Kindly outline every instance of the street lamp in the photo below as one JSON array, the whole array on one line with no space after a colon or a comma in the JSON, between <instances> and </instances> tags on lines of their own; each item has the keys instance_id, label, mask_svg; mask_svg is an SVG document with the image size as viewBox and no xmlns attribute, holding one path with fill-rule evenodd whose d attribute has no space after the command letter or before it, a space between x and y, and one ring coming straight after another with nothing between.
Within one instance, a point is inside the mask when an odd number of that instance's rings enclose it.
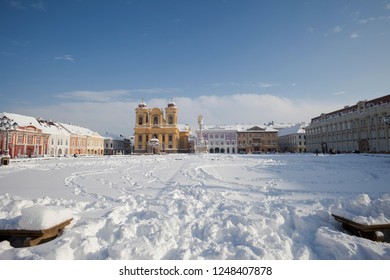
<instances>
[{"instance_id":1,"label":"street lamp","mask_svg":"<svg viewBox=\"0 0 390 280\"><path fill-rule=\"evenodd\" d=\"M13 131L17 129L18 125L18 124L4 115L0 120L0 131L5 131L6 139L6 145L4 150L4 154L3 158L10 158L9 153L8 144L9 146L8 140L8 136L10 131ZM3 159L2 160L3 162Z\"/></svg>"}]
</instances>

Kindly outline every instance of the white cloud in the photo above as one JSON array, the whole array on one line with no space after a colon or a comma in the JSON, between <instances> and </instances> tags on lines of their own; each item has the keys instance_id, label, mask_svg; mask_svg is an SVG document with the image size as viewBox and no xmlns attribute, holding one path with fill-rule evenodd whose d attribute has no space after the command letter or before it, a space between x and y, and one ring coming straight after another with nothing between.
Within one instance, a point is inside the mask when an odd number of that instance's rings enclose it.
<instances>
[{"instance_id":1,"label":"white cloud","mask_svg":"<svg viewBox=\"0 0 390 280\"><path fill-rule=\"evenodd\" d=\"M7 0L9 7L17 9L24 10L31 8L33 8L42 11L46 11L46 7L43 1L42 0L38 0L31 3L30 3L31 1L12 0Z\"/></svg>"},{"instance_id":2,"label":"white cloud","mask_svg":"<svg viewBox=\"0 0 390 280\"><path fill-rule=\"evenodd\" d=\"M41 0L39 0L35 2L30 4L30 6L34 8L42 11L46 11L46 7L43 1Z\"/></svg>"},{"instance_id":3,"label":"white cloud","mask_svg":"<svg viewBox=\"0 0 390 280\"><path fill-rule=\"evenodd\" d=\"M268 94L246 93L239 93L231 95L220 96L212 95L205 95L193 98L177 96L172 98L179 109L179 123L190 125L193 132L197 127L197 115L203 114L205 124L229 124L244 123L263 124L271 121L280 122L310 122L311 118L316 117L325 112L329 112L343 107L343 104L339 104L328 101L319 102L315 100L293 100ZM141 101L119 101L113 99L127 92L118 91L116 97L114 93L106 100L112 99L112 101L104 102L93 102L89 101L79 102L68 102L55 105L40 107L36 106L23 109L19 107L15 113L50 119L56 121L80 125L102 133L109 132L126 135L133 134L133 129L135 122L135 109ZM165 108L169 100L165 98L152 98L144 100L148 107ZM84 100L104 98L100 95L86 92L75 92L72 96L78 96Z\"/></svg>"},{"instance_id":4,"label":"white cloud","mask_svg":"<svg viewBox=\"0 0 390 280\"><path fill-rule=\"evenodd\" d=\"M390 16L381 16L379 17L372 17L364 19L358 21L358 23L362 24L366 24L372 22L388 20L390 20Z\"/></svg>"},{"instance_id":5,"label":"white cloud","mask_svg":"<svg viewBox=\"0 0 390 280\"><path fill-rule=\"evenodd\" d=\"M146 88L142 89L133 89L128 92L130 92L136 94L143 94L147 95L154 94L152 95L159 94L168 94L168 93L172 94L181 92L181 90L177 88Z\"/></svg>"},{"instance_id":6,"label":"white cloud","mask_svg":"<svg viewBox=\"0 0 390 280\"><path fill-rule=\"evenodd\" d=\"M73 62L75 60L73 56L71 55L63 55L65 56L60 56L53 58L56 60L64 60Z\"/></svg>"},{"instance_id":7,"label":"white cloud","mask_svg":"<svg viewBox=\"0 0 390 280\"><path fill-rule=\"evenodd\" d=\"M20 9L26 9L26 8L21 1L15 0L9 0L8 3L9 6L13 8Z\"/></svg>"},{"instance_id":8,"label":"white cloud","mask_svg":"<svg viewBox=\"0 0 390 280\"><path fill-rule=\"evenodd\" d=\"M341 28L343 27L337 26L333 28L332 32L334 33L338 33L342 32L343 29Z\"/></svg>"},{"instance_id":9,"label":"white cloud","mask_svg":"<svg viewBox=\"0 0 390 280\"><path fill-rule=\"evenodd\" d=\"M277 85L275 84L273 84L264 82L260 82L259 84L258 82L258 86L262 87L260 88L264 88L273 87Z\"/></svg>"},{"instance_id":10,"label":"white cloud","mask_svg":"<svg viewBox=\"0 0 390 280\"><path fill-rule=\"evenodd\" d=\"M339 92L334 92L333 95L336 96L344 95L347 93L344 91L337 91Z\"/></svg>"},{"instance_id":11,"label":"white cloud","mask_svg":"<svg viewBox=\"0 0 390 280\"><path fill-rule=\"evenodd\" d=\"M359 33L357 32L353 32L350 36L351 39L356 39L360 37Z\"/></svg>"},{"instance_id":12,"label":"white cloud","mask_svg":"<svg viewBox=\"0 0 390 280\"><path fill-rule=\"evenodd\" d=\"M312 26L308 26L306 29L307 32L311 33L315 31L315 30Z\"/></svg>"},{"instance_id":13,"label":"white cloud","mask_svg":"<svg viewBox=\"0 0 390 280\"><path fill-rule=\"evenodd\" d=\"M332 35L333 34L337 34L342 32L343 30L344 29L340 26L338 25L336 26L328 32L323 35L324 37L328 37Z\"/></svg>"},{"instance_id":14,"label":"white cloud","mask_svg":"<svg viewBox=\"0 0 390 280\"><path fill-rule=\"evenodd\" d=\"M56 97L73 100L87 102L109 102L116 101L122 98L130 95L130 92L127 90L112 90L110 91L77 91L62 93L57 95Z\"/></svg>"}]
</instances>

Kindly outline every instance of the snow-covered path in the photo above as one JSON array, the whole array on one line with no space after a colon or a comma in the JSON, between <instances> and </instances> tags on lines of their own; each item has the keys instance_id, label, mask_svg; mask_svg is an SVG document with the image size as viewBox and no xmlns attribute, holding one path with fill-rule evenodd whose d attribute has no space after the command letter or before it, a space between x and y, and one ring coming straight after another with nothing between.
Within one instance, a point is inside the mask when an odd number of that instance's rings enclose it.
<instances>
[{"instance_id":1,"label":"snow-covered path","mask_svg":"<svg viewBox=\"0 0 390 280\"><path fill-rule=\"evenodd\" d=\"M21 210L32 205L57 206L72 210L75 219L60 238L35 247L13 249L6 240L0 243L0 259L390 259L390 244L374 242L345 234L330 214L339 213L367 223L390 223L390 156L346 155L323 156L305 155L164 155L160 156L128 156L89 158L58 158L46 160L15 161L0 168L0 224L21 215Z\"/></svg>"}]
</instances>

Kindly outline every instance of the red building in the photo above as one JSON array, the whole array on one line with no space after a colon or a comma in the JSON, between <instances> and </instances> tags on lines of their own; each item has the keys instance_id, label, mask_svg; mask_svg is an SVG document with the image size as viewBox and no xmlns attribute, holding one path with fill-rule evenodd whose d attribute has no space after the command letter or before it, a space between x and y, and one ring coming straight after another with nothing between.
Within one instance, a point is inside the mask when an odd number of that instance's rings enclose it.
<instances>
[{"instance_id":1,"label":"red building","mask_svg":"<svg viewBox=\"0 0 390 280\"><path fill-rule=\"evenodd\" d=\"M8 146L9 154L12 158L19 157L23 157L42 156L47 154L48 148L48 144L49 134L43 133L41 129L39 129L32 125L26 126L18 126L17 130L8 132ZM0 133L0 141L1 153L4 154L6 147L6 132L2 131Z\"/></svg>"}]
</instances>

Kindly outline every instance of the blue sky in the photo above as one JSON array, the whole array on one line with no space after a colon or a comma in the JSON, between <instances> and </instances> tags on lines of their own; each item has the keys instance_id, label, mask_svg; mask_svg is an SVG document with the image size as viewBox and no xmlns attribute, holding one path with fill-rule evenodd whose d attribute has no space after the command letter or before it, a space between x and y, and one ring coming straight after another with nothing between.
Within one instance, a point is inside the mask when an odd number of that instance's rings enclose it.
<instances>
[{"instance_id":1,"label":"blue sky","mask_svg":"<svg viewBox=\"0 0 390 280\"><path fill-rule=\"evenodd\" d=\"M256 0L130 0L0 0L0 112L12 112L86 126L101 133L133 134L135 106L143 99L149 106L164 107L172 97L180 109L179 123L196 124L197 114L204 114L204 124L264 123L270 121L283 122L309 122L312 117L348 105L353 105L363 99L371 99L390 93L390 1L384 0L322 1Z\"/></svg>"}]
</instances>

